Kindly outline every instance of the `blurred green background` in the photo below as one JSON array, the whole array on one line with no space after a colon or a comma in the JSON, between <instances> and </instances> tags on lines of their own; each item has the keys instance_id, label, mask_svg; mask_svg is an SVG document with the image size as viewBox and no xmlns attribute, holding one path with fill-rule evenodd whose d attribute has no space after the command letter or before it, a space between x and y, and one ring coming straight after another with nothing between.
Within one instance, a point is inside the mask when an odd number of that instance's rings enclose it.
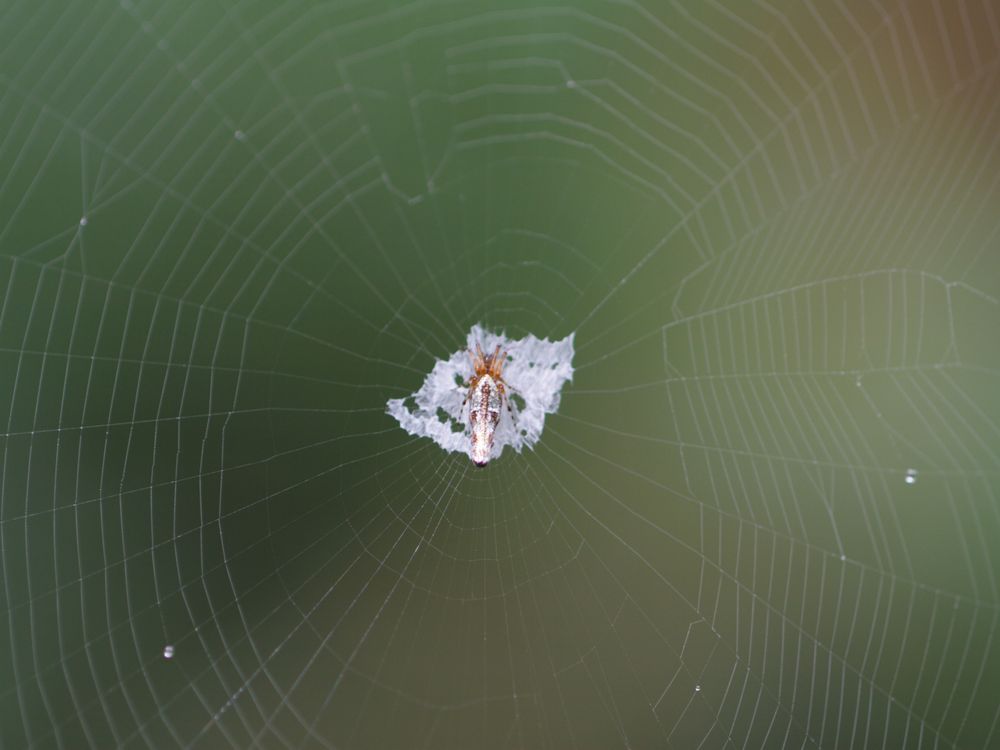
<instances>
[{"instance_id":1,"label":"blurred green background","mask_svg":"<svg viewBox=\"0 0 1000 750\"><path fill-rule=\"evenodd\" d=\"M997 746L1000 685L1000 353L1000 14L994 2L599 2L52 2L10 2L0 10L0 565L0 745L7 747L631 748ZM398 429L384 404L416 390L435 361L458 349L477 321L511 336L576 337L576 373L535 451L504 456L484 470Z\"/></svg>"}]
</instances>

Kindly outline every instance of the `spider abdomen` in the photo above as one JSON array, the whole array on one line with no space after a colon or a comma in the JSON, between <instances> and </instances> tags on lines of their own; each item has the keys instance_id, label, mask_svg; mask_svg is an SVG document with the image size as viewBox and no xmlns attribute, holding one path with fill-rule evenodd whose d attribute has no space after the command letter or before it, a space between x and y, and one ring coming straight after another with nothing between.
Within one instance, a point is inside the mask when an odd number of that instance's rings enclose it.
<instances>
[{"instance_id":1,"label":"spider abdomen","mask_svg":"<svg viewBox=\"0 0 1000 750\"><path fill-rule=\"evenodd\" d=\"M489 461L496 428L499 422L502 399L500 388L491 375L483 373L473 385L470 400L469 415L471 431L471 456L474 463L482 468Z\"/></svg>"}]
</instances>

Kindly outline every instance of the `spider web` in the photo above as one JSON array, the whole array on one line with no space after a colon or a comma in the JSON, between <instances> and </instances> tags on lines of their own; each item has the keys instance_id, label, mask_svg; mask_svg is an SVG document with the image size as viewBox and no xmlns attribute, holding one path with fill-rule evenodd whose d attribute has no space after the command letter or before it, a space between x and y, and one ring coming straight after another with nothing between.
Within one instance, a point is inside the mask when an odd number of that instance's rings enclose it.
<instances>
[{"instance_id":1,"label":"spider web","mask_svg":"<svg viewBox=\"0 0 1000 750\"><path fill-rule=\"evenodd\" d=\"M0 745L39 747L991 747L1000 742L1000 555L1000 363L995 332L1000 319L1000 15L992 2L575 3L27 2L0 9L0 383L2 394ZM515 337L575 338L574 375L536 447L477 472L466 458L399 430L384 405L415 391L434 362L458 350L475 322Z\"/></svg>"}]
</instances>

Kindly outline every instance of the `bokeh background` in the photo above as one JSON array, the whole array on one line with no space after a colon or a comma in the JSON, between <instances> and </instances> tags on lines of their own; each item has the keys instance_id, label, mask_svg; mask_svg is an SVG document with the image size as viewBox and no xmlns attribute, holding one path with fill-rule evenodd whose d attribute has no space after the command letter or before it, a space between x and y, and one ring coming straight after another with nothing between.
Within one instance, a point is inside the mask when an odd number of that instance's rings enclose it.
<instances>
[{"instance_id":1,"label":"bokeh background","mask_svg":"<svg viewBox=\"0 0 1000 750\"><path fill-rule=\"evenodd\" d=\"M1000 742L1000 187L1000 10L992 0L848 2L354 2L14 0L0 7L0 745L11 747L609 748L996 747ZM514 336L576 337L576 373L537 448L474 471L468 459L407 435L385 414L385 401L414 392L435 361L458 349L475 322Z\"/></svg>"}]
</instances>

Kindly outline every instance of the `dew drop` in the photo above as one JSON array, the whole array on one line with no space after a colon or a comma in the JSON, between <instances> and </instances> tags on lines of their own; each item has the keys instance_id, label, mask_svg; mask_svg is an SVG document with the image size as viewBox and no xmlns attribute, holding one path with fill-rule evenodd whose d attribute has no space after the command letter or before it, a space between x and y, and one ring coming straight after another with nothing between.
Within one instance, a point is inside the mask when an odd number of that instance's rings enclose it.
<instances>
[{"instance_id":1,"label":"dew drop","mask_svg":"<svg viewBox=\"0 0 1000 750\"><path fill-rule=\"evenodd\" d=\"M88 217L84 216L80 218L79 223L80 226L87 226L88 222Z\"/></svg>"},{"instance_id":2,"label":"dew drop","mask_svg":"<svg viewBox=\"0 0 1000 750\"><path fill-rule=\"evenodd\" d=\"M909 485L915 484L917 480L917 476L918 472L914 469L910 468L906 472L904 481Z\"/></svg>"},{"instance_id":3,"label":"dew drop","mask_svg":"<svg viewBox=\"0 0 1000 750\"><path fill-rule=\"evenodd\" d=\"M841 554L840 556L840 560L842 561L846 561L846 556L845 554Z\"/></svg>"},{"instance_id":4,"label":"dew drop","mask_svg":"<svg viewBox=\"0 0 1000 750\"><path fill-rule=\"evenodd\" d=\"M174 646L171 644L169 644L164 647L163 652L163 657L168 660L172 659L174 655Z\"/></svg>"},{"instance_id":5,"label":"dew drop","mask_svg":"<svg viewBox=\"0 0 1000 750\"><path fill-rule=\"evenodd\" d=\"M695 685L695 692L700 692L701 688L701 686L699 685Z\"/></svg>"},{"instance_id":6,"label":"dew drop","mask_svg":"<svg viewBox=\"0 0 1000 750\"><path fill-rule=\"evenodd\" d=\"M575 80L570 79L566 81L566 87L572 89L577 87L577 84Z\"/></svg>"},{"instance_id":7,"label":"dew drop","mask_svg":"<svg viewBox=\"0 0 1000 750\"><path fill-rule=\"evenodd\" d=\"M241 130L235 130L234 135L235 139L239 141L244 141L246 137L245 133Z\"/></svg>"}]
</instances>

